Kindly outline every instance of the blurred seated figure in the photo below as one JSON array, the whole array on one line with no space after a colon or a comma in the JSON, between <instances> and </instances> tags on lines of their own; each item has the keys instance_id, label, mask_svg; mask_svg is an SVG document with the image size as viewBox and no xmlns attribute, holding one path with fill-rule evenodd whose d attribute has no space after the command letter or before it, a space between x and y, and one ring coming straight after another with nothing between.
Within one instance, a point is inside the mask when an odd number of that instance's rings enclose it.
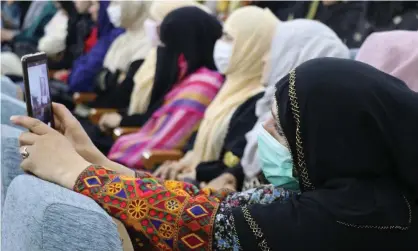
<instances>
[{"instance_id":1,"label":"blurred seated figure","mask_svg":"<svg viewBox=\"0 0 418 251\"><path fill-rule=\"evenodd\" d=\"M418 1L367 1L366 4L366 17L369 26L373 27L372 32L386 31L395 30L409 30L414 31L418 30Z\"/></svg>"},{"instance_id":2,"label":"blurred seated figure","mask_svg":"<svg viewBox=\"0 0 418 251\"><path fill-rule=\"evenodd\" d=\"M207 110L194 141L189 144L189 150L181 160L163 164L154 175L172 179L182 179L186 178L200 181L209 181L221 174L215 170L222 163L229 168L236 166L242 157L246 143L245 134L253 128L257 118L255 112L256 103L263 95L262 75L264 65L269 53L274 32L279 20L267 9L263 9L253 6L246 6L235 11L226 21L224 25L224 36L217 41L214 51L214 57L217 69L227 77L223 87ZM205 174L196 176L196 170L205 169ZM110 153L109 157L118 162ZM123 162L129 167L129 163Z\"/></svg>"},{"instance_id":3,"label":"blurred seated figure","mask_svg":"<svg viewBox=\"0 0 418 251\"><path fill-rule=\"evenodd\" d=\"M60 52L65 50L65 41L67 34L67 29L69 17L66 13L67 13L61 6L58 2L55 2L55 6L57 7L57 11L53 17L46 25L44 30L45 32L41 39L39 41L38 46L38 50L45 52L48 56L52 56Z\"/></svg>"},{"instance_id":4,"label":"blurred seated figure","mask_svg":"<svg viewBox=\"0 0 418 251\"><path fill-rule=\"evenodd\" d=\"M369 36L361 47L357 55L356 60L369 64L378 69L402 80L406 83L409 88L418 93L418 47L416 46L418 43L418 31L408 31L401 30L397 31L378 32L373 33Z\"/></svg>"},{"instance_id":5,"label":"blurred seated figure","mask_svg":"<svg viewBox=\"0 0 418 251\"><path fill-rule=\"evenodd\" d=\"M130 167L141 168L141 157L144 150L155 149L181 149L193 133L198 127L207 107L215 97L223 82L223 78L216 70L213 58L213 50L216 40L222 36L222 28L220 24L215 18L197 7L185 7L173 11L164 18L160 28L160 36L161 44L157 49L157 61L154 85L151 94L151 101L159 97L165 97L157 102L155 108L149 110L149 117L138 132L119 138L113 146L113 137L104 133L109 129L104 125L100 125L100 130L95 126L88 132L93 141L102 152L107 153L113 147L109 155L112 159L116 159L122 163L129 163ZM124 150L129 147L129 151Z\"/></svg>"},{"instance_id":6,"label":"blurred seated figure","mask_svg":"<svg viewBox=\"0 0 418 251\"><path fill-rule=\"evenodd\" d=\"M53 27L53 34L51 34L46 39L45 35L40 41L38 47L40 51L49 52L47 54L49 58L48 63L49 69L53 71L62 70L67 70L71 68L73 61L82 55L84 50L85 42L91 32L93 23L87 11L91 4L91 1L84 1L81 12L78 11L74 2L72 1L57 1L58 11L56 15L60 12L66 19L64 31L55 31ZM58 20L56 26L58 26L60 22L64 24L64 20ZM62 44L64 46L53 46L56 45ZM53 48L53 51L49 51L49 48ZM58 38L58 43L54 42ZM60 33L64 36L59 37ZM50 23L54 20L53 18Z\"/></svg>"},{"instance_id":7,"label":"blurred seated figure","mask_svg":"<svg viewBox=\"0 0 418 251\"><path fill-rule=\"evenodd\" d=\"M25 16L30 6L31 2L29 1L17 1L11 0L13 1L2 1L1 4L1 18L2 28L13 30L18 30L22 27Z\"/></svg>"},{"instance_id":8,"label":"blurred seated figure","mask_svg":"<svg viewBox=\"0 0 418 251\"><path fill-rule=\"evenodd\" d=\"M85 90L92 88L96 77L103 67L103 61L108 50L112 43L119 35L123 33L123 30L119 28L115 28L109 20L107 12L107 8L109 5L109 1L92 1L91 5L88 10L92 20L96 23L97 31L97 40L94 46L88 51L74 61L71 67L71 71L60 71L56 72L54 78L59 80L61 75L69 73L66 86L62 83L53 84L52 93L53 100L59 101L69 107L73 107L72 97L71 92L81 90L85 87L89 87ZM78 6L76 11L82 11Z\"/></svg>"},{"instance_id":9,"label":"blurred seated figure","mask_svg":"<svg viewBox=\"0 0 418 251\"><path fill-rule=\"evenodd\" d=\"M290 20L302 18L320 21L332 29L345 44L350 48L358 48L364 40L371 27L364 27L365 21L366 1L332 1L328 0L322 1L314 0L316 1L254 1L254 4L263 7L268 7L282 20Z\"/></svg>"},{"instance_id":10,"label":"blurred seated figure","mask_svg":"<svg viewBox=\"0 0 418 251\"><path fill-rule=\"evenodd\" d=\"M325 57L349 58L349 50L332 30L323 24L317 21L302 19L282 22L277 25L265 69L265 76L262 81L266 86L266 90L264 95L256 104L256 108L257 122L253 129L245 135L246 143L245 149L242 158L236 166L230 168L222 162L217 163L208 169L207 167L197 168L197 177L206 176L209 171L212 177L220 176L210 182L208 186L215 189L221 189L223 186L233 184L237 190L246 190L254 187L266 181L265 178L273 181L279 179L278 174L273 171L267 173L267 177L263 177L261 170L262 160L259 153L258 144L262 124L272 118L271 109L274 94L276 90L274 85L290 71L299 65L311 59ZM278 156L276 162L271 164L270 169L274 168L279 169L283 166L287 165L289 159L279 159Z\"/></svg>"},{"instance_id":11,"label":"blurred seated figure","mask_svg":"<svg viewBox=\"0 0 418 251\"><path fill-rule=\"evenodd\" d=\"M1 33L1 39L2 43L4 42L9 43L12 49L12 52L16 54L19 58L26 54L33 53L37 51L38 42L40 38L44 35L44 29L47 24L52 18L57 10L52 1L33 1L26 15L30 17L31 22L23 23L22 29L16 30L6 29L2 28Z\"/></svg>"},{"instance_id":12,"label":"blurred seated figure","mask_svg":"<svg viewBox=\"0 0 418 251\"><path fill-rule=\"evenodd\" d=\"M123 28L126 30L123 34L115 39L106 53L103 63L103 67L95 77L95 81L88 83L75 83L69 78L70 92L85 91L90 91L94 90L98 93L110 91L117 85L121 83L126 76L130 75L138 69L151 47L147 39L143 28L143 24L148 15L148 10L150 5L150 1L111 1L106 11L113 26Z\"/></svg>"},{"instance_id":13,"label":"blurred seated figure","mask_svg":"<svg viewBox=\"0 0 418 251\"><path fill-rule=\"evenodd\" d=\"M80 117L87 117L92 108L108 108L117 109L118 113L105 114L99 122L105 124L109 127L114 128L120 126L140 126L145 122L147 118L144 113L146 112L148 107L153 109L156 100L161 100L164 95L160 97L154 97L154 100L150 101L150 95L154 80L155 67L156 63L156 47L159 42L158 27L166 15L173 10L180 7L189 6L195 6L204 9L204 7L198 4L194 1L156 1L152 2L149 12L149 16L144 23L144 28L148 41L153 47L146 57L143 63L136 72L132 71L131 74L127 74L124 79L120 84L115 86L112 90L98 95L89 102L76 106L75 113ZM87 93L82 93L79 95L87 95Z\"/></svg>"}]
</instances>

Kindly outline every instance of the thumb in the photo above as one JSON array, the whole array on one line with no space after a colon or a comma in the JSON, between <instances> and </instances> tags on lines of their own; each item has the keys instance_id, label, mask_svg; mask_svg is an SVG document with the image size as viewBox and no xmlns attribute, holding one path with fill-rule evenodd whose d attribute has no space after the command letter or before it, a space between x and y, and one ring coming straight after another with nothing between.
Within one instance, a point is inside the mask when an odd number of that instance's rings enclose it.
<instances>
[{"instance_id":1,"label":"thumb","mask_svg":"<svg viewBox=\"0 0 418 251\"><path fill-rule=\"evenodd\" d=\"M70 123L78 122L77 121L77 120L72 114L64 105L56 103L53 102L52 104L54 116L58 121L65 125L67 125Z\"/></svg>"}]
</instances>

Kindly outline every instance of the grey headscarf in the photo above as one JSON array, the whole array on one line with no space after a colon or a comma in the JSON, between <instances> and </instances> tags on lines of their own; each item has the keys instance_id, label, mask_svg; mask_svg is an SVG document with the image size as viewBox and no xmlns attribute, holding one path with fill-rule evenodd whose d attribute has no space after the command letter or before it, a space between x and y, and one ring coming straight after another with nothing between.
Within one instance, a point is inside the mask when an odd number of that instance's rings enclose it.
<instances>
[{"instance_id":1,"label":"grey headscarf","mask_svg":"<svg viewBox=\"0 0 418 251\"><path fill-rule=\"evenodd\" d=\"M271 107L276 83L293 69L304 62L314 58L328 57L349 58L349 50L332 30L325 25L317 21L302 19L282 22L277 26L272 43L269 60L266 67L270 67L270 72L267 81L267 85L264 96L256 103L256 114L258 117L258 121L252 130L246 134L247 143L241 163L247 178L252 178L261 171L261 164L258 157L257 151L258 133L263 122L267 120L271 117Z\"/></svg>"}]
</instances>

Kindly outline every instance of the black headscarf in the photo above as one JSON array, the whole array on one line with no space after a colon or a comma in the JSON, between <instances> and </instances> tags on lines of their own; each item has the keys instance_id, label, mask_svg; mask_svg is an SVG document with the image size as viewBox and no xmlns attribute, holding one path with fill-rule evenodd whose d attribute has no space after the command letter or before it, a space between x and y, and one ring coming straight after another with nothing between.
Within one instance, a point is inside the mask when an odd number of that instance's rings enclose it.
<instances>
[{"instance_id":1,"label":"black headscarf","mask_svg":"<svg viewBox=\"0 0 418 251\"><path fill-rule=\"evenodd\" d=\"M196 7L183 7L170 12L164 19L160 27L160 39L164 46L159 46L157 50L157 62L154 83L152 91L150 104L154 104L158 100L162 100L164 96L179 80L179 72L178 61L181 54L183 54L187 63L187 69L183 79L203 66L209 69L216 70L213 58L213 51L216 40L222 36L222 27L216 18Z\"/></svg>"},{"instance_id":2,"label":"black headscarf","mask_svg":"<svg viewBox=\"0 0 418 251\"><path fill-rule=\"evenodd\" d=\"M279 83L276 95L281 124L293 154L294 164L300 176L300 182L303 191L319 189L331 189L324 192L313 193L313 196L339 219L353 224L384 225L408 225L408 215L399 212L408 211L403 196L409 197L418 195L418 95L412 91L400 80L363 63L348 60L325 58L310 61L295 69L295 100L298 104L298 108L292 107L292 90L289 85L290 74ZM295 116L300 118L300 126L301 146L303 150L303 158L298 154ZM380 213L387 213L393 210L382 221ZM304 172L299 166L305 165L305 179Z\"/></svg>"},{"instance_id":3,"label":"black headscarf","mask_svg":"<svg viewBox=\"0 0 418 251\"><path fill-rule=\"evenodd\" d=\"M416 208L415 202L418 192L418 94L413 92L400 80L363 63L350 60L330 58L309 60L278 82L275 96L278 106L278 118L291 150L294 167L298 171L302 194L285 205L275 204L268 206L253 206L249 211L264 232L268 242L275 246L274 234L279 231L276 226L282 224L288 238L300 236L305 238L307 232L318 231L309 238L321 239L323 235L329 233L330 239L324 242L333 243L338 237L360 241L360 236L365 233L377 238L392 237L399 237L399 235L387 235L378 233L410 229L412 213ZM242 213L236 213L237 228L245 227Z\"/></svg>"}]
</instances>

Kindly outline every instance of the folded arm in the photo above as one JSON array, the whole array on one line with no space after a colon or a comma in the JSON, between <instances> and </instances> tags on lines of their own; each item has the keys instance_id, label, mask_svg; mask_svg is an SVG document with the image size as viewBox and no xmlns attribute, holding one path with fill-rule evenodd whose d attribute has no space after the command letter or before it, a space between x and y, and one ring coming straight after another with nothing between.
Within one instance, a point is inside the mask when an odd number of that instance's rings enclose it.
<instances>
[{"instance_id":1,"label":"folded arm","mask_svg":"<svg viewBox=\"0 0 418 251\"><path fill-rule=\"evenodd\" d=\"M74 186L74 190L93 199L98 203L111 215L121 220L127 228L135 245L144 245L162 250L171 250L175 249L190 250L198 248L204 250L210 250L213 242L213 224L220 202L228 192L214 192L209 189L200 190L194 186L183 182L159 180L145 173L137 173L138 178L120 175L114 171L100 166L90 166L81 173Z\"/></svg>"}]
</instances>

